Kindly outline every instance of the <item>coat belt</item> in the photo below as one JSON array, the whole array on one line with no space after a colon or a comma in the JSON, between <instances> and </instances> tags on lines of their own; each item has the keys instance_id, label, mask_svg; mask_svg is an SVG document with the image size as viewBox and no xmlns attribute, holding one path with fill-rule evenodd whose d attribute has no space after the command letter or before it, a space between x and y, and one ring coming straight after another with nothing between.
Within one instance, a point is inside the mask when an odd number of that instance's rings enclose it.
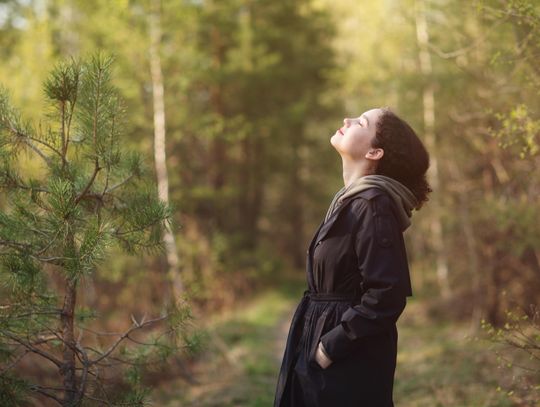
<instances>
[{"instance_id":1,"label":"coat belt","mask_svg":"<svg viewBox=\"0 0 540 407\"><path fill-rule=\"evenodd\" d=\"M358 294L350 293L344 293L334 292L330 293L316 292L308 290L304 290L304 297L309 297L310 300L315 301L345 301L343 302L352 301L360 301L362 297Z\"/></svg>"}]
</instances>

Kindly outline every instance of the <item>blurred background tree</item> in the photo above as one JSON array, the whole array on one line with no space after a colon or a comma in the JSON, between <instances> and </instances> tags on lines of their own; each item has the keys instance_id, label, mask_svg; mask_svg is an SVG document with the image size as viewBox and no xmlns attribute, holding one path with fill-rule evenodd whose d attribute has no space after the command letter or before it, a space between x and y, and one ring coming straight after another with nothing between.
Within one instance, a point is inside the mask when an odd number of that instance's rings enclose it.
<instances>
[{"instance_id":1,"label":"blurred background tree","mask_svg":"<svg viewBox=\"0 0 540 407\"><path fill-rule=\"evenodd\" d=\"M444 320L456 331L463 323L469 335L480 334L481 320L504 327L507 310L517 305L532 320L530 304L537 304L540 287L538 142L539 126L539 6L535 0L395 0L380 2L349 0L168 0L156 1L5 0L0 3L0 80L6 84L26 117L36 119L42 110L40 84L50 66L61 58L105 49L116 54L116 84L127 106L125 146L140 151L145 161L154 162L154 94L152 90L150 11L159 11L161 35L159 53L163 83L166 165L174 222L179 226L174 237L179 259L178 273L197 314L205 321L206 312L230 309L268 288L278 289L298 279L301 293L305 270L305 249L333 194L343 185L341 163L328 140L344 119L374 107L388 105L409 122L427 144L433 159L429 176L435 190L431 201L413 218L414 226L405 235L412 271L415 315L425 315L426 326ZM164 277L171 261L165 256L148 256L136 261L119 253L111 261L107 274L99 270L87 290L87 301L101 311L104 328L127 328L120 323L123 308L158 309L169 283ZM447 405L472 405L461 382ZM23 164L29 174L38 172L37 160L28 158ZM0 208L8 209L8 202L0 195ZM145 299L131 305L133 298Z\"/></svg>"}]
</instances>

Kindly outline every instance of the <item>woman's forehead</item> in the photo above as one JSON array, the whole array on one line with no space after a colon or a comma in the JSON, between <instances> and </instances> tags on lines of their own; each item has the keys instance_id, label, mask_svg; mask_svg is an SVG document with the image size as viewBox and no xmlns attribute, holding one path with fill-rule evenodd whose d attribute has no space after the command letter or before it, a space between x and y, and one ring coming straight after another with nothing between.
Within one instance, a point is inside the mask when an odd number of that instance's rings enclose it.
<instances>
[{"instance_id":1,"label":"woman's forehead","mask_svg":"<svg viewBox=\"0 0 540 407\"><path fill-rule=\"evenodd\" d=\"M372 108L374 109L370 109L362 113L359 117L362 115L366 115L370 117L375 117L379 115L381 111L381 109L377 108Z\"/></svg>"}]
</instances>

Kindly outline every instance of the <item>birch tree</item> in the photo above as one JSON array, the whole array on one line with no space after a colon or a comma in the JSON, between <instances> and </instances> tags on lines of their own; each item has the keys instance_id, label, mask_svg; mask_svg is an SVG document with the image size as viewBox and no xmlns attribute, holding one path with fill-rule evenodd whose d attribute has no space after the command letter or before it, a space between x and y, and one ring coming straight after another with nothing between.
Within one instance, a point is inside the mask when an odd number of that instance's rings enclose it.
<instances>
[{"instance_id":1,"label":"birch tree","mask_svg":"<svg viewBox=\"0 0 540 407\"><path fill-rule=\"evenodd\" d=\"M150 39L149 53L152 88L153 108L154 138L154 156L158 190L158 197L164 202L169 204L169 179L167 170L166 149L166 126L163 77L160 52L161 35L160 0L152 0L152 8L148 20ZM179 258L174 234L170 227L166 227L163 236L166 252L168 268L167 273L171 294L175 298L179 298L182 294L184 290L180 274Z\"/></svg>"}]
</instances>

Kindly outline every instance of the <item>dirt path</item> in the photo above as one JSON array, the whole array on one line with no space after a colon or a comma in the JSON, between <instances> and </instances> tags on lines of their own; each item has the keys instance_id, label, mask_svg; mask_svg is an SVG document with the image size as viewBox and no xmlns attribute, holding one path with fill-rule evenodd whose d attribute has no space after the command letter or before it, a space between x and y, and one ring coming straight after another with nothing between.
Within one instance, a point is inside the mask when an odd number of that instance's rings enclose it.
<instances>
[{"instance_id":1,"label":"dirt path","mask_svg":"<svg viewBox=\"0 0 540 407\"><path fill-rule=\"evenodd\" d=\"M295 300L279 292L275 291L262 295L235 311L230 312L215 319L208 328L212 339L209 343L206 351L197 360L190 369L198 384L188 384L179 377L156 390L154 399L155 405L166 406L220 407L233 406L267 406L272 404L275 388L291 320L296 306Z\"/></svg>"},{"instance_id":2,"label":"dirt path","mask_svg":"<svg viewBox=\"0 0 540 407\"><path fill-rule=\"evenodd\" d=\"M289 330L293 315L295 311L293 307L282 319L279 323L275 331L274 344L274 353L276 361L279 365L281 365L286 343Z\"/></svg>"}]
</instances>

